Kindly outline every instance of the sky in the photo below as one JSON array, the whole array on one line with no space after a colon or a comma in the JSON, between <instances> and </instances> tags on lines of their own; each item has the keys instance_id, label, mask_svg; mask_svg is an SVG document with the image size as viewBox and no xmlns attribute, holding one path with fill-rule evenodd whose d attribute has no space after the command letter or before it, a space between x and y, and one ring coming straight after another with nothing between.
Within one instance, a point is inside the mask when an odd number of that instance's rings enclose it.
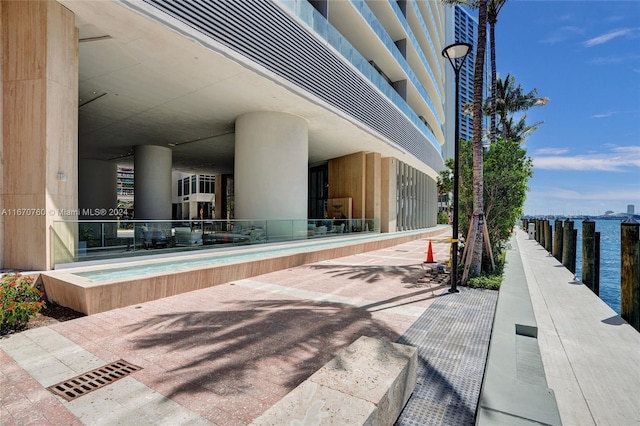
<instances>
[{"instance_id":1,"label":"sky","mask_svg":"<svg viewBox=\"0 0 640 426\"><path fill-rule=\"evenodd\" d=\"M549 97L547 106L531 108L527 113L527 123L543 121L538 130L528 137L525 146L534 164L534 174L529 183L529 190L524 208L525 215L601 215L608 211L626 212L629 204L635 205L635 213L640 214L640 0L615 1L577 0L571 1L509 0L501 10L496 27L496 59L498 76L513 75L526 91L536 88L539 96Z\"/></svg>"}]
</instances>

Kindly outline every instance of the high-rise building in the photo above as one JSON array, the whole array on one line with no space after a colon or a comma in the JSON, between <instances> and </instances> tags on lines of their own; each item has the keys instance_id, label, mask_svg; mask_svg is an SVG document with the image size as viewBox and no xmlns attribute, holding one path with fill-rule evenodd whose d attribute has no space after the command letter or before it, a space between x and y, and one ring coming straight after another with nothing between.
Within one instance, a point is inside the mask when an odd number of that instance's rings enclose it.
<instances>
[{"instance_id":1,"label":"high-rise building","mask_svg":"<svg viewBox=\"0 0 640 426\"><path fill-rule=\"evenodd\" d=\"M635 213L635 206L631 204L627 205L627 214L632 215L636 214Z\"/></svg>"},{"instance_id":2,"label":"high-rise building","mask_svg":"<svg viewBox=\"0 0 640 426\"><path fill-rule=\"evenodd\" d=\"M447 10L447 21L451 24L447 25L447 38L457 43L469 43L472 47L460 71L459 80L460 109L459 130L460 138L464 140L473 140L473 116L469 113L465 113L465 106L473 103L474 93L474 74L478 27L477 10L470 10L464 6L457 5ZM483 95L485 99L490 95L491 81L488 44L485 53L483 80ZM455 99L454 74L452 70L447 70L447 100ZM443 152L444 158L454 158L453 144L446 144ZM447 116L455 115L455 102L447 102ZM454 120L447 120L447 133L453 135L454 131ZM488 119L483 116L483 136L488 129Z\"/></svg>"},{"instance_id":3,"label":"high-rise building","mask_svg":"<svg viewBox=\"0 0 640 426\"><path fill-rule=\"evenodd\" d=\"M52 268L52 238L68 252L75 250L73 229L55 224L70 219L79 206L109 212L117 190L116 164L134 168L135 219L164 220L172 218L172 172L211 177L217 186L212 206L225 206L224 194L233 194L233 214L236 219L292 219L304 222L330 215L331 200L349 200L351 220L371 220L384 233L435 226L438 205L436 180L443 163L442 148L445 143L445 112L445 63L440 50L453 41L444 34L449 25L442 2L407 1L249 0L204 2L145 0L14 2L2 0L1 37L5 41L3 83L3 208L32 208L47 214L38 216L2 216L1 266L36 270ZM473 80L463 70L466 91ZM25 180L24 170L33 171Z\"/></svg>"}]
</instances>

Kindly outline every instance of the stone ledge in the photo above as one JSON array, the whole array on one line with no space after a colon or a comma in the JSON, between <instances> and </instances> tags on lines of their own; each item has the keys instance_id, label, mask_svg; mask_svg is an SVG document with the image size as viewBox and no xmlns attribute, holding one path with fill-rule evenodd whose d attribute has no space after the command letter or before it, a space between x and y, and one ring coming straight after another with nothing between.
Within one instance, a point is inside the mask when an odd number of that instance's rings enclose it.
<instances>
[{"instance_id":1,"label":"stone ledge","mask_svg":"<svg viewBox=\"0 0 640 426\"><path fill-rule=\"evenodd\" d=\"M417 348L362 336L268 410L261 416L252 422L253 426L264 425L311 424L318 425L392 425L399 416L415 387L417 378Z\"/></svg>"}]
</instances>

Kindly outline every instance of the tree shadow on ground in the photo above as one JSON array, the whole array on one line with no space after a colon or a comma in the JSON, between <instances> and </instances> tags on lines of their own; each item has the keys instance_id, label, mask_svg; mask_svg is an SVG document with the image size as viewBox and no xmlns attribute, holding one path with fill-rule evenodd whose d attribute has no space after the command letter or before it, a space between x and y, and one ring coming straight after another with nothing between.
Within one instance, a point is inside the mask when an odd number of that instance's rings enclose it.
<instances>
[{"instance_id":1,"label":"tree shadow on ground","mask_svg":"<svg viewBox=\"0 0 640 426\"><path fill-rule=\"evenodd\" d=\"M384 323L374 318L367 309L332 302L280 299L276 300L242 301L229 302L230 310L206 310L162 314L126 327L127 339L137 350L144 351L150 349L166 355L165 363L172 364L166 369L162 380L171 380L170 390L164 393L166 397L203 393L228 398L254 397L262 391L258 389L260 383L285 388L276 400L297 386L330 360L341 350L363 335L393 342L398 341L399 334ZM395 302L403 297L395 297L381 303Z\"/></svg>"},{"instance_id":2,"label":"tree shadow on ground","mask_svg":"<svg viewBox=\"0 0 640 426\"><path fill-rule=\"evenodd\" d=\"M235 300L195 311L165 313L125 327L126 339L142 357L151 349L150 357L159 353L164 374L162 378L152 379L163 382L163 394L170 398L201 394L211 395L211 405L225 410L232 405L243 404L248 413L259 413L265 410L260 401L275 402L297 386L334 357L338 352L363 335L393 342L398 341L399 334L382 321L372 316L374 311L383 311L438 297L443 286L421 281L426 273L420 265L388 267L378 266L341 266L307 265L312 269L321 270L327 278L336 277L347 278L371 284L385 283L417 290L358 307L334 302L281 298L276 300ZM443 391L455 394L455 389L449 384Z\"/></svg>"},{"instance_id":3,"label":"tree shadow on ground","mask_svg":"<svg viewBox=\"0 0 640 426\"><path fill-rule=\"evenodd\" d=\"M445 288L444 285L431 286L427 289L410 293L380 301L374 302L360 307L369 311L369 312L373 312L409 305L418 302L433 299L441 296L441 294L434 294L435 292ZM426 294L431 292L431 295L420 299L413 299L400 303L399 303L390 306L387 304L402 301L421 295ZM404 288L412 288L406 286Z\"/></svg>"},{"instance_id":4,"label":"tree shadow on ground","mask_svg":"<svg viewBox=\"0 0 640 426\"><path fill-rule=\"evenodd\" d=\"M331 264L332 265L319 265L315 264L308 267L315 270L326 270L331 272L329 276L336 278L339 277L344 277L355 280L360 280L369 283L376 283L391 278L397 279L399 277L402 284L415 284L419 278L423 277L425 271L418 265L396 266L355 266L347 265L343 266Z\"/></svg>"},{"instance_id":5,"label":"tree shadow on ground","mask_svg":"<svg viewBox=\"0 0 640 426\"><path fill-rule=\"evenodd\" d=\"M222 395L241 393L257 381L273 381L291 390L336 355L338 351L363 335L395 342L399 335L383 323L372 318L366 310L336 303L292 300L270 300L266 301L234 301L232 310L219 310L171 313L155 316L146 321L128 326L125 330L131 334L129 339L137 349L163 348L161 352L179 358L174 367L165 371L169 375L178 375L185 380L176 384L168 398L182 393L211 392ZM273 365L275 369L263 367ZM282 366L284 370L278 370L278 366Z\"/></svg>"}]
</instances>

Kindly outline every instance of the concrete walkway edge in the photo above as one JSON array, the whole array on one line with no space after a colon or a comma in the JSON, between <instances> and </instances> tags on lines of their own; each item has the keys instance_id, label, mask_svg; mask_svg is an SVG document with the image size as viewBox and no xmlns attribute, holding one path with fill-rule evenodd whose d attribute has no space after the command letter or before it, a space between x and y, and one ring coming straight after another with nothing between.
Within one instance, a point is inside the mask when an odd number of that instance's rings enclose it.
<instances>
[{"instance_id":1,"label":"concrete walkway edge","mask_svg":"<svg viewBox=\"0 0 640 426\"><path fill-rule=\"evenodd\" d=\"M477 425L514 424L534 424L561 425L561 420L553 391L548 388L537 338L537 325L525 275L523 262L516 239L512 237L506 249L506 257L502 283L500 289L495 314L487 363L478 409Z\"/></svg>"},{"instance_id":2,"label":"concrete walkway edge","mask_svg":"<svg viewBox=\"0 0 640 426\"><path fill-rule=\"evenodd\" d=\"M554 390L563 425L640 425L640 334L627 323L567 269L534 240L528 240L526 232L518 230L515 236L525 275L538 327L538 341L548 386Z\"/></svg>"}]
</instances>

